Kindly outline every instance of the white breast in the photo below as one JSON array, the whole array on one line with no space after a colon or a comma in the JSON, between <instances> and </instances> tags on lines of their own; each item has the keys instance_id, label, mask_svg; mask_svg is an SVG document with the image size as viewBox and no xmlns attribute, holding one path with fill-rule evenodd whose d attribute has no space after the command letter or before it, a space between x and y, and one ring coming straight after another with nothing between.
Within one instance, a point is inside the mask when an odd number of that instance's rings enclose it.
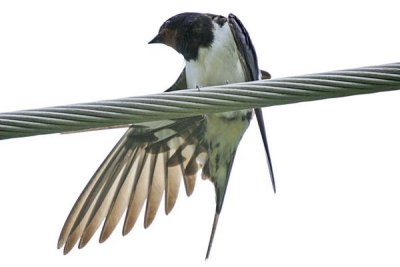
<instances>
[{"instance_id":1,"label":"white breast","mask_svg":"<svg viewBox=\"0 0 400 267\"><path fill-rule=\"evenodd\" d=\"M198 58L195 60L186 61L186 76L189 89L190 88L202 87L229 83L244 82L245 80L245 74L243 70L239 59L238 52L232 33L227 22L221 27L216 23L213 22L214 26L214 41L210 48L200 48Z\"/></svg>"}]
</instances>

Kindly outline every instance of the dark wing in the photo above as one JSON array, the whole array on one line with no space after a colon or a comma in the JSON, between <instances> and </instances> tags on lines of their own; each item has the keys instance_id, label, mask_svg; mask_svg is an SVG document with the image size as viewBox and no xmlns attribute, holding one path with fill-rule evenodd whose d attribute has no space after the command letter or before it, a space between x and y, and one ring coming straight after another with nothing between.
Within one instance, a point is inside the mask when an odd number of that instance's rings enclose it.
<instances>
[{"instance_id":1,"label":"dark wing","mask_svg":"<svg viewBox=\"0 0 400 267\"><path fill-rule=\"evenodd\" d=\"M244 71L245 69L247 81L252 81L271 77L269 73L265 71L260 71L258 65L257 55L248 33L244 26L238 18L234 14L229 14L228 19L231 30L234 36L235 41L238 48L241 61ZM255 111L261 135L266 153L267 161L271 179L272 184L274 192L276 192L275 182L271 159L266 135L264 121L262 112L261 108L256 108Z\"/></svg>"},{"instance_id":2,"label":"dark wing","mask_svg":"<svg viewBox=\"0 0 400 267\"><path fill-rule=\"evenodd\" d=\"M269 72L263 70L259 70L261 71L261 78L262 80L271 79L271 76Z\"/></svg>"},{"instance_id":3,"label":"dark wing","mask_svg":"<svg viewBox=\"0 0 400 267\"><path fill-rule=\"evenodd\" d=\"M130 127L101 165L89 182L74 205L64 225L58 241L58 248L64 247L64 254L68 253L79 239L79 248L84 247L104 220L103 228L100 237L100 242L105 241L112 232L126 210L123 234L127 234L133 227L147 198L144 222L144 226L148 227L154 219L163 195L165 199L165 209L166 215L171 211L177 198L181 179L183 178L187 195L193 192L197 170L202 169L207 156L201 142L204 133L205 121L203 115L177 120L170 120L147 123L136 124Z\"/></svg>"},{"instance_id":4,"label":"dark wing","mask_svg":"<svg viewBox=\"0 0 400 267\"><path fill-rule=\"evenodd\" d=\"M169 92L179 90L187 89L186 73L185 68L183 70L177 79L172 86L165 91L165 92Z\"/></svg>"},{"instance_id":5,"label":"dark wing","mask_svg":"<svg viewBox=\"0 0 400 267\"><path fill-rule=\"evenodd\" d=\"M239 50L239 53L243 68L246 71L247 81L259 80L260 75L260 71L258 67L258 62L256 52L252 43L249 35L243 24L241 22L235 15L229 13L228 20L229 24L235 40L237 46Z\"/></svg>"}]
</instances>

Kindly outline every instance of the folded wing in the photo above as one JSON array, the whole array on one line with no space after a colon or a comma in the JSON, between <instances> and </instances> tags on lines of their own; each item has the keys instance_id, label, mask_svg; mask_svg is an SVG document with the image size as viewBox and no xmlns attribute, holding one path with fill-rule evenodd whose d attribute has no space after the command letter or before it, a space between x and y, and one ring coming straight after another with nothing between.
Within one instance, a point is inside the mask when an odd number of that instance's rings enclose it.
<instances>
[{"instance_id":1,"label":"folded wing","mask_svg":"<svg viewBox=\"0 0 400 267\"><path fill-rule=\"evenodd\" d=\"M239 51L240 58L242 66L245 71L247 81L253 81L261 79L270 79L271 75L267 72L263 70L259 70L257 57L256 52L249 35L246 29L240 20L233 14L229 14L228 19L230 27L232 32ZM276 192L276 188L274 174L272 166L272 162L269 150L262 110L261 108L256 108L255 111L259 127L260 132L264 146L266 154L267 162L270 174L271 184L272 182L273 191Z\"/></svg>"}]
</instances>

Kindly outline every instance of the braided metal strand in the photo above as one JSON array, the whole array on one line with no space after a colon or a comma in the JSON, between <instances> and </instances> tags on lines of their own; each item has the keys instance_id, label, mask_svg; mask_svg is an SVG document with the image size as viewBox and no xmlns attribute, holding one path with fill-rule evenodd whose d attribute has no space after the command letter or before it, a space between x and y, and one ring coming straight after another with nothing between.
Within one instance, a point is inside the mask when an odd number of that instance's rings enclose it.
<instances>
[{"instance_id":1,"label":"braided metal strand","mask_svg":"<svg viewBox=\"0 0 400 267\"><path fill-rule=\"evenodd\" d=\"M4 139L45 134L99 129L97 128L120 127L134 123L179 118L215 112L220 112L293 103L307 101L394 90L400 90L400 63L315 74L293 77L201 88L200 91L196 89L157 94L141 97L133 97L87 103L12 112L0 114L0 139Z\"/></svg>"}]
</instances>

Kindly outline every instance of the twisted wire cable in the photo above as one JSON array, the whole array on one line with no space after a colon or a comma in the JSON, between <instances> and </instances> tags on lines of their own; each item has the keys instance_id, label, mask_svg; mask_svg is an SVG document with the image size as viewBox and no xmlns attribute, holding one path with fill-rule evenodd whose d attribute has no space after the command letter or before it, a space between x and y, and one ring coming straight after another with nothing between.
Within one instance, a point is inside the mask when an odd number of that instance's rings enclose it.
<instances>
[{"instance_id":1,"label":"twisted wire cable","mask_svg":"<svg viewBox=\"0 0 400 267\"><path fill-rule=\"evenodd\" d=\"M400 63L389 64L300 76L217 86L171 92L138 97L132 97L94 102L4 113L0 114L0 139L5 139L45 134L92 130L101 128L120 127L127 126L134 123L186 117L203 114L277 105L362 94L394 90L400 90Z\"/></svg>"}]
</instances>

